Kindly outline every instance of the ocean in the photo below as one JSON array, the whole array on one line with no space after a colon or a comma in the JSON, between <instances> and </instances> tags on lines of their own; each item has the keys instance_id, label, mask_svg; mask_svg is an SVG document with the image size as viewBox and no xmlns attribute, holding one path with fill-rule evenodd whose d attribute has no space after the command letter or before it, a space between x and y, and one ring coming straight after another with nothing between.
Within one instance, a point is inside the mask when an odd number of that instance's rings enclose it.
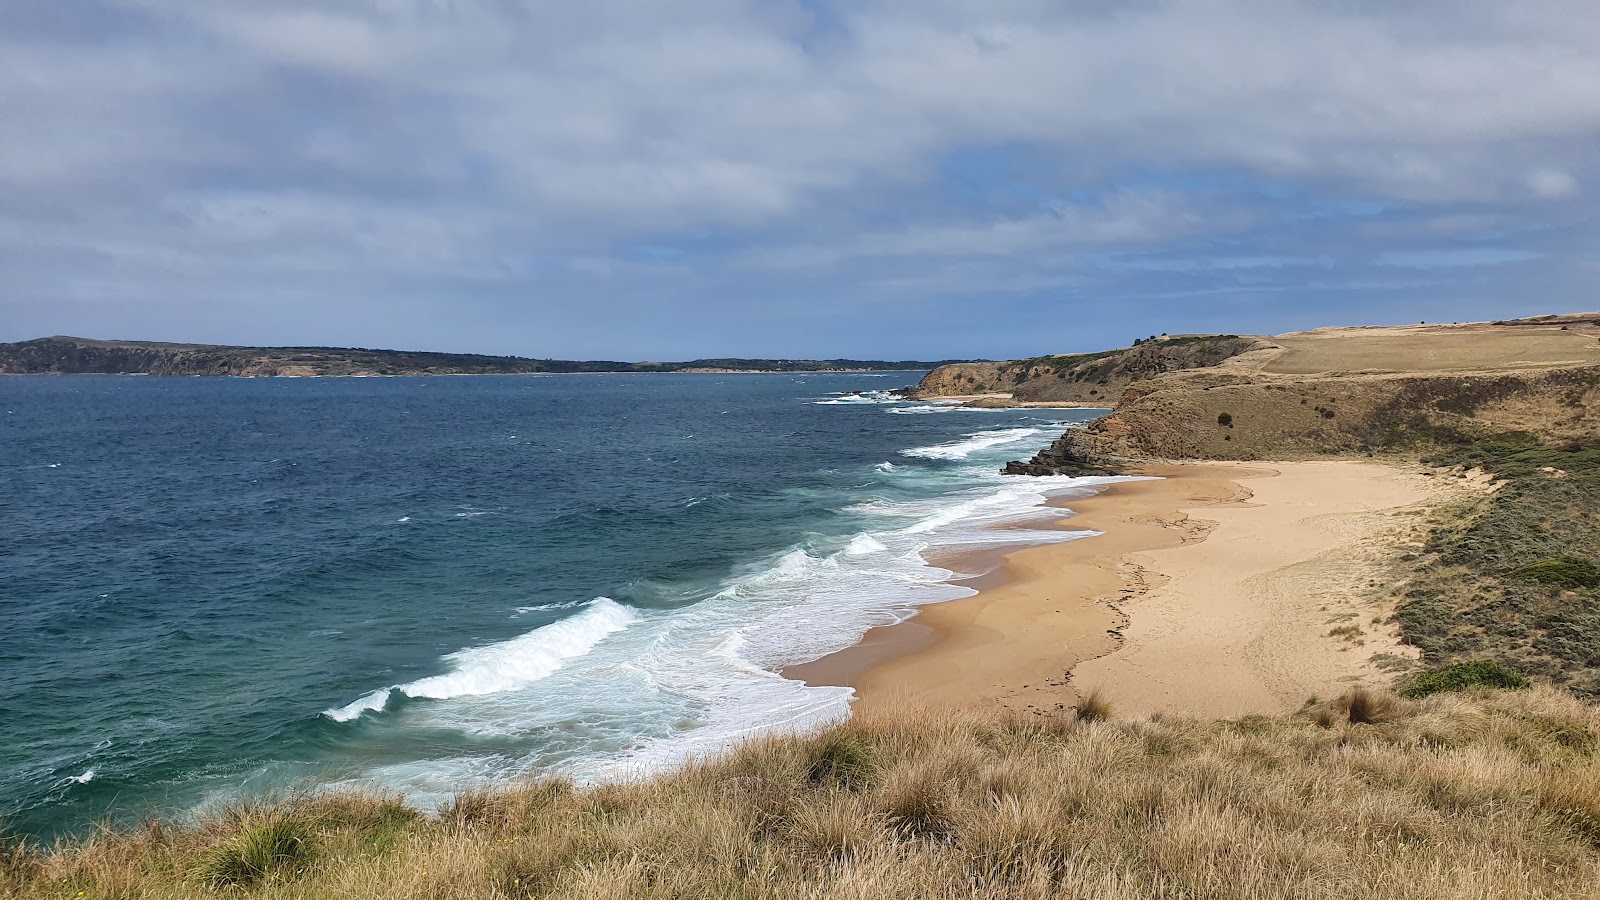
<instances>
[{"instance_id":1,"label":"ocean","mask_svg":"<svg viewBox=\"0 0 1600 900\"><path fill-rule=\"evenodd\" d=\"M784 680L777 670L852 645L868 628L905 619L917 605L968 596L956 573L927 563L969 549L1070 540L1086 533L1047 525L1069 514L1042 502L1104 479L1000 477L996 471L1100 411L967 409L899 401L884 391L915 382L920 373L881 374L615 375L418 378L233 379L94 376L0 378L0 818L11 831L49 839L99 822L178 816L243 795L344 785L393 791L426 808L461 790L548 771L588 780L638 776L764 730L810 728L848 716L849 690Z\"/></svg>"}]
</instances>

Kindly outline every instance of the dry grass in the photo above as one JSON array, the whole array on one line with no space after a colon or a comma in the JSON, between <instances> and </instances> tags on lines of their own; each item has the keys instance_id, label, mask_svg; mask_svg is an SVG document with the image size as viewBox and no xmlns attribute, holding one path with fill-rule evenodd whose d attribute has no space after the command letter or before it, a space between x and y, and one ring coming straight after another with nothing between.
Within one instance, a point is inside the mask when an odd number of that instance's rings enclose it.
<instances>
[{"instance_id":1,"label":"dry grass","mask_svg":"<svg viewBox=\"0 0 1600 900\"><path fill-rule=\"evenodd\" d=\"M1011 898L1092 897L1385 898L1593 897L1600 873L1600 710L1550 688L1523 691L1450 693L1414 701L1358 690L1287 716L1212 722L1185 719L1113 720L1106 716L996 718L904 715L859 720L815 738L761 740L729 756L646 782L584 790L548 780L501 792L466 794L436 817L415 816L393 799L357 796L303 797L217 816L199 826L101 834L51 852L0 856L0 894L24 898L120 897L401 898ZM246 877L218 879L218 866Z\"/></svg>"}]
</instances>

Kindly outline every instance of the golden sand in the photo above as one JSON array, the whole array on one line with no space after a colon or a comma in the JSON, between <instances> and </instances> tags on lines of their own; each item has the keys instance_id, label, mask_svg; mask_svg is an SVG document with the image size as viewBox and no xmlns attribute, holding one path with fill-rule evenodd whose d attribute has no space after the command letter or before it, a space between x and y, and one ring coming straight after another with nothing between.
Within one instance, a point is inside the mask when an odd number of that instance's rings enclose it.
<instances>
[{"instance_id":1,"label":"golden sand","mask_svg":"<svg viewBox=\"0 0 1600 900\"><path fill-rule=\"evenodd\" d=\"M871 631L860 645L784 672L813 684L845 684L857 690L857 709L888 705L993 705L1045 711L1074 705L1078 690L1099 688L1121 713L1188 712L1225 716L1293 709L1312 696L1341 691L1351 683L1384 680L1385 668L1415 655L1397 643L1385 599L1396 560L1421 533L1424 512L1457 487L1451 479L1427 476L1421 469L1348 461L1156 465L1139 471L1162 480L1116 483L1090 498L1067 501L1077 515L1059 526L1104 532L1098 536L1013 552L974 597L925 607L911 621Z\"/></svg>"}]
</instances>

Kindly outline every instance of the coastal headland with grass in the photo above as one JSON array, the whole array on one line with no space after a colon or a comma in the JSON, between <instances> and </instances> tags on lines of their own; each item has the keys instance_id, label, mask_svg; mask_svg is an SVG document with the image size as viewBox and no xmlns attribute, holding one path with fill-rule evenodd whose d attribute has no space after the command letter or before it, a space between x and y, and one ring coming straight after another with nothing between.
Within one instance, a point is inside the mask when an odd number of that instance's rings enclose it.
<instances>
[{"instance_id":1,"label":"coastal headland with grass","mask_svg":"<svg viewBox=\"0 0 1600 900\"><path fill-rule=\"evenodd\" d=\"M0 884L15 896L520 897L1588 897L1600 881L1600 376L1600 313L1488 323L1325 329L1288 335L1156 335L1116 351L939 367L903 396L842 387L814 404L887 408L933 422L1104 403L1108 414L950 434L876 469L889 479L918 459L940 462L915 478L955 478L947 464L1053 442L980 493L893 495L907 547L947 578L859 623L852 638L789 655L718 646L728 669L759 660L766 668L717 684L783 699L788 725L735 729L653 767L521 772L515 780L466 786L425 807L393 790L325 785L229 798L188 818L119 824L55 844L14 839L0 859ZM838 570L903 549L885 529L823 552L817 546L723 589L748 601L767 589L833 591ZM381 727L445 699L439 682L478 671L463 665L337 709L336 722ZM799 698L849 701L847 721L822 712L802 723ZM851 508L860 516L887 515L890 488ZM644 627L620 616L590 646ZM701 685L718 669L650 672ZM877 561L871 577L921 578ZM781 618L762 623L779 635L808 621ZM1005 515L976 515L1005 497Z\"/></svg>"}]
</instances>

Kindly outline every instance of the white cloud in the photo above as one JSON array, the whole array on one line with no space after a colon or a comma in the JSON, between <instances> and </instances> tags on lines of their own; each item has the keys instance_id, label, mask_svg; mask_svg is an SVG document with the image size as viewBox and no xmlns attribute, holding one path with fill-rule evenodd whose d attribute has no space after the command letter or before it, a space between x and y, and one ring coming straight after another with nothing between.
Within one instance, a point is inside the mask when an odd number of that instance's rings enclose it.
<instances>
[{"instance_id":1,"label":"white cloud","mask_svg":"<svg viewBox=\"0 0 1600 900\"><path fill-rule=\"evenodd\" d=\"M834 272L848 285L915 285L937 271L1039 287L1079 283L1094 254L1151 250L1184 259L1320 258L1325 251L1274 232L1275 202L1255 192L1262 185L1307 197L1352 197L1420 212L1408 218L1357 223L1317 239L1345 245L1341 259L1377 260L1376 241L1501 238L1586 225L1570 199L1595 172L1600 126L1600 21L1589 0L1359 2L1332 4L1299 0L1049 0L885 0L868 4L741 0L559 4L516 0L90 0L68 7L42 0L11 1L54 10L0 34L0 224L0 262L29 257L11 235L31 232L74 263L28 273L35 290L66 289L113 246L129 292L160 293L163 276L225 282L227 271L261 272L264 258L296 270L363 276L540 278L550 271L646 284L661 267L627 261L629 243L678 241L711 248L672 265L736 296L759 272ZM962 185L949 160L967 154L1025 158L1024 189ZM137 248L169 263L140 275Z\"/></svg>"},{"instance_id":2,"label":"white cloud","mask_svg":"<svg viewBox=\"0 0 1600 900\"><path fill-rule=\"evenodd\" d=\"M1553 169L1542 169L1529 174L1528 183L1535 193L1542 197L1559 198L1575 193L1578 189L1577 179L1565 172Z\"/></svg>"}]
</instances>

